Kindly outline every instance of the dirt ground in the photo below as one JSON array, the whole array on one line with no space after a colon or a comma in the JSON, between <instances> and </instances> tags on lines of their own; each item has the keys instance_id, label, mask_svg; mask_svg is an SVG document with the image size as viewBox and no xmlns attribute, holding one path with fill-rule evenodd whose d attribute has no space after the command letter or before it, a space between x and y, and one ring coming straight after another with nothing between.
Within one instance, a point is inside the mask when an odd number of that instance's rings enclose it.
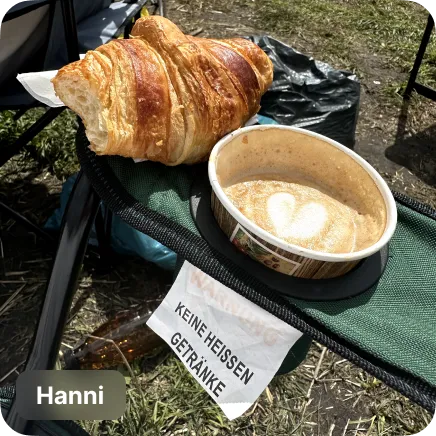
<instances>
[{"instance_id":1,"label":"dirt ground","mask_svg":"<svg viewBox=\"0 0 436 436\"><path fill-rule=\"evenodd\" d=\"M139 429L149 426L150 430L142 434L179 434L189 430L190 434L259 434L343 435L393 435L414 434L429 423L430 415L350 363L314 344L305 362L292 374L276 378L252 409L242 418L232 425L223 421L215 405L202 393L173 355L166 348L158 355L144 361L138 370L151 412L146 412L132 404L128 423L82 423L91 434L140 434ZM391 66L389 58L369 50L365 44L355 44L346 58L326 52L317 38L309 32L284 32L270 24L262 10L262 2L242 0L227 2L215 0L206 1L170 0L167 4L168 17L181 26L183 30L208 37L226 37L268 33L302 52L328 62L337 68L353 69L361 80L361 104L357 129L355 150L380 171L392 188L436 207L436 104L420 97L415 97L407 104L390 88L407 80L407 71ZM53 257L53 249L2 214L0 218L1 263L0 268L0 385L13 380L22 369L29 348ZM172 276L139 259L121 259L111 272L100 271L96 250L89 249L63 341L63 350L69 348L120 309L130 307L143 299L163 295L171 282ZM57 206L62 183L42 165L22 156L11 161L4 170L0 182L0 198L39 224L43 224ZM154 414L158 403L166 401L165 412ZM193 393L187 402L182 387ZM134 403L136 392L131 389L128 395ZM179 391L172 387L176 378ZM194 396L199 406L192 406Z\"/></svg>"}]
</instances>

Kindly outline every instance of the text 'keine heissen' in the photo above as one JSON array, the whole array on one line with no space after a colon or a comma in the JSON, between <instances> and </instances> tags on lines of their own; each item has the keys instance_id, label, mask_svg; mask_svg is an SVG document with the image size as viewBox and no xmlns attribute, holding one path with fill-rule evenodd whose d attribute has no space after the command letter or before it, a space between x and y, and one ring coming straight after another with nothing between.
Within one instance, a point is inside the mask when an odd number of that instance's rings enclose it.
<instances>
[{"instance_id":1,"label":"text 'keine heissen'","mask_svg":"<svg viewBox=\"0 0 436 436\"><path fill-rule=\"evenodd\" d=\"M206 324L183 304L179 301L175 311L197 334L201 338L203 343L215 354L226 368L233 373L235 377L247 385L255 373L241 361L213 332L209 330ZM175 332L171 339L171 343L189 367L205 384L213 393L217 398L226 386L207 365L207 361L198 350L194 350L194 347L183 337L181 333Z\"/></svg>"}]
</instances>

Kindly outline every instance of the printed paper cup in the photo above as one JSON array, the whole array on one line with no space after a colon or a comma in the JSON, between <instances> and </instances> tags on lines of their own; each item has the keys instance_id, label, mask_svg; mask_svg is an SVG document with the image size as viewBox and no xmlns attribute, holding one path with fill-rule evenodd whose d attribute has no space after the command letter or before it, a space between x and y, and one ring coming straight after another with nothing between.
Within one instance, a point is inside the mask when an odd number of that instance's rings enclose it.
<instances>
[{"instance_id":1,"label":"printed paper cup","mask_svg":"<svg viewBox=\"0 0 436 436\"><path fill-rule=\"evenodd\" d=\"M212 209L217 222L232 243L240 250L255 260L281 273L302 278L323 279L341 276L352 270L362 260L377 252L387 244L395 231L397 220L396 204L389 188L377 171L356 153L342 145L324 136L294 127L272 125L245 127L231 133L216 143L209 160L209 178L212 188ZM308 171L313 179L328 183L341 177L345 177L347 189L354 195L361 196L369 207L382 207L385 218L384 230L377 242L362 250L349 253L335 254L312 250L288 243L263 229L247 218L227 197L221 185L242 168L246 170L244 162L250 160L252 166L253 159L246 158L250 153L263 148L267 151L263 155L262 168L253 168L253 174L261 174L276 169L296 168L300 171ZM329 180L322 180L329 173Z\"/></svg>"}]
</instances>

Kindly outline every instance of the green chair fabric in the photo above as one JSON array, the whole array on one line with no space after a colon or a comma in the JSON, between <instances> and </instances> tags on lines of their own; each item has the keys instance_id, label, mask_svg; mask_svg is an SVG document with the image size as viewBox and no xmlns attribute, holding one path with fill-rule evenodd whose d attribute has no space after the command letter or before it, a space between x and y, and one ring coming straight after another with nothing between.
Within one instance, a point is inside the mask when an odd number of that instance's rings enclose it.
<instances>
[{"instance_id":1,"label":"green chair fabric","mask_svg":"<svg viewBox=\"0 0 436 436\"><path fill-rule=\"evenodd\" d=\"M418 213L398 203L399 223L390 245L389 258L386 269L378 284L360 296L347 300L334 302L310 303L302 301L292 301L300 308L334 332L366 351L429 382L436 387L436 226L436 221Z\"/></svg>"},{"instance_id":2,"label":"green chair fabric","mask_svg":"<svg viewBox=\"0 0 436 436\"><path fill-rule=\"evenodd\" d=\"M398 196L398 226L390 245L389 259L385 272L377 284L360 296L351 299L333 302L310 302L284 297L253 278L247 271L243 271L223 255L214 251L200 235L190 212L190 190L195 177L204 177L207 165L168 167L150 162L135 163L131 160L118 157L99 157L90 151L82 128L78 135L77 152L83 169L106 206L135 228L147 234L248 299L354 363L432 412L436 406L436 326L435 318L436 308L436 211L403 196Z\"/></svg>"},{"instance_id":3,"label":"green chair fabric","mask_svg":"<svg viewBox=\"0 0 436 436\"><path fill-rule=\"evenodd\" d=\"M312 318L318 321L331 331L363 350L436 386L436 221L398 203L399 224L390 245L389 261L384 274L378 284L360 296L347 300L332 302L312 302L290 299L292 303ZM198 231L191 215L189 200L191 183L200 171L206 171L206 166L200 165L195 167L183 166L172 168L149 162L135 164L132 160L113 157L107 160L114 173L126 190L144 206L165 216L198 236Z\"/></svg>"}]
</instances>

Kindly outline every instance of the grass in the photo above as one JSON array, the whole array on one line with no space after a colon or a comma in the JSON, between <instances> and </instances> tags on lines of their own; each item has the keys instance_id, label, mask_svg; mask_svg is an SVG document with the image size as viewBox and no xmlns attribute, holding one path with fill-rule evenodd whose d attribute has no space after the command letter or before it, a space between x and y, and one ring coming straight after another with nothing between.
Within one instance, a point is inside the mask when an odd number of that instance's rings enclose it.
<instances>
[{"instance_id":1,"label":"grass","mask_svg":"<svg viewBox=\"0 0 436 436\"><path fill-rule=\"evenodd\" d=\"M58 178L63 180L70 175L78 171L79 166L75 150L75 136L77 129L77 117L69 110L65 110L61 115L54 120L51 124L32 140L32 142L26 147L21 156L25 161L34 158L39 164L44 166ZM22 118L17 121L13 119L14 111L6 111L0 112L0 142L11 143L16 139L28 128L43 114L45 109L39 108L29 110Z\"/></svg>"},{"instance_id":2,"label":"grass","mask_svg":"<svg viewBox=\"0 0 436 436\"><path fill-rule=\"evenodd\" d=\"M315 344L311 349L307 360L293 373L275 378L264 392L244 416L230 422L223 415L219 408L199 386L176 357L164 349L155 358L157 364L145 374L139 368L136 383L129 379L127 394L127 413L121 420L106 422L81 422L91 435L175 435L179 434L196 435L269 435L274 436L297 435L327 435L333 427L332 434L380 436L416 434L427 426L431 419L430 415L381 383L357 368ZM319 363L318 377L314 378L314 373Z\"/></svg>"},{"instance_id":3,"label":"grass","mask_svg":"<svg viewBox=\"0 0 436 436\"><path fill-rule=\"evenodd\" d=\"M125 374L128 385L126 414L119 421L87 422L80 423L93 435L135 436L140 435L206 435L387 436L415 434L425 428L432 418L427 412L350 363L314 344L302 365L292 373L275 378L258 400L242 418L229 422L217 406L194 380L173 353L164 348L132 363L133 379L125 368L117 368ZM213 10L223 12L230 21L236 8L242 21L290 42L296 48L336 67L355 71L366 87L379 77L388 79L376 96L383 112L399 102L398 91L403 87L417 50L426 21L426 12L419 5L403 0L236 0L232 2L192 0L169 1L171 6L183 4L190 22L196 13L203 20L202 14ZM63 341L70 346L100 325L115 310L127 307L156 287L156 270L137 261L126 263L109 276L100 277L92 270L85 271ZM9 369L15 369L22 361L32 335L33 325L23 320L35 319L48 271L49 255L27 251L27 235L21 243L13 236L7 241L2 235L7 255L3 266L6 272L22 272L22 277L9 276L5 281L17 280L16 284L0 283L1 297L0 302L2 322L10 324L8 341L13 344L18 357ZM45 177L62 180L79 169L74 146L76 119L72 112L66 111L34 140L20 156L1 169L3 188L17 190L19 199L27 188L19 181L33 160L42 173L37 183L46 184ZM12 112L0 112L0 141L12 141L43 113L35 108L15 124ZM430 85L436 84L436 44L433 40L428 49L426 59L421 70L420 81ZM428 102L419 100L413 114L417 130L428 108ZM5 340L0 352L10 357L9 347ZM2 229L9 230L13 224L5 222ZM45 207L37 210L42 216L45 212ZM128 295L136 291L136 300ZM207 26L201 22L195 28ZM26 286L22 288L21 280L25 280ZM212 14L217 19L223 14Z\"/></svg>"},{"instance_id":4,"label":"grass","mask_svg":"<svg viewBox=\"0 0 436 436\"><path fill-rule=\"evenodd\" d=\"M308 42L312 46L315 57L331 63L336 66L354 71L362 78L362 57L381 57L386 68L395 69L403 73L410 72L427 20L428 12L417 3L401 0L371 0L367 1L353 0L267 0L263 1L248 2L255 11L257 24L281 35L296 35L300 41ZM425 61L420 71L420 80L424 83L430 85L436 84L436 40L433 38L427 49Z\"/></svg>"}]
</instances>

